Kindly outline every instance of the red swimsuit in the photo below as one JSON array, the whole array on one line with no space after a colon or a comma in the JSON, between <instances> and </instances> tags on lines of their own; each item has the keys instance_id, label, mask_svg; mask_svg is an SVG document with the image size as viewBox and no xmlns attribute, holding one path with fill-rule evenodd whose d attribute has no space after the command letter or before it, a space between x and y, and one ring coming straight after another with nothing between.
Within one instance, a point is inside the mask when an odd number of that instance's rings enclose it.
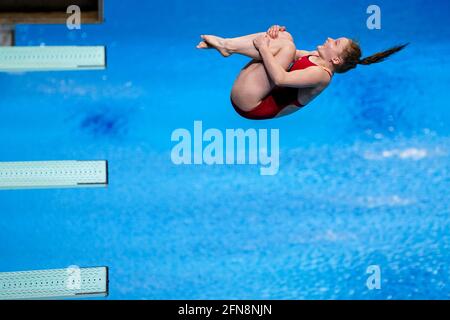
<instances>
[{"instance_id":1,"label":"red swimsuit","mask_svg":"<svg viewBox=\"0 0 450 320\"><path fill-rule=\"evenodd\" d=\"M303 106L298 100L298 88L279 87L275 87L262 101L260 104L250 111L243 111L231 100L232 105L238 114L245 118L256 120L271 119L277 117L283 109L290 106L303 107ZM302 70L312 66L318 66L309 60L310 55L297 59L288 71Z\"/></svg>"}]
</instances>

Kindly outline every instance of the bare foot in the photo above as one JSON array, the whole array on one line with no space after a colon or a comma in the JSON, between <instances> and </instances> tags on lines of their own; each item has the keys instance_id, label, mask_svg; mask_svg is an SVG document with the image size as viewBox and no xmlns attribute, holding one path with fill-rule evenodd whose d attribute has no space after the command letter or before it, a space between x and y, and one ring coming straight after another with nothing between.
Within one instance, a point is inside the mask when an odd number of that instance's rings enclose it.
<instances>
[{"instance_id":1,"label":"bare foot","mask_svg":"<svg viewBox=\"0 0 450 320\"><path fill-rule=\"evenodd\" d=\"M216 36L210 35L202 35L201 37L204 41L200 42L197 48L202 49L209 49L213 48L219 51L220 54L225 57L229 57L232 53L227 49L226 48L225 43L225 39Z\"/></svg>"}]
</instances>

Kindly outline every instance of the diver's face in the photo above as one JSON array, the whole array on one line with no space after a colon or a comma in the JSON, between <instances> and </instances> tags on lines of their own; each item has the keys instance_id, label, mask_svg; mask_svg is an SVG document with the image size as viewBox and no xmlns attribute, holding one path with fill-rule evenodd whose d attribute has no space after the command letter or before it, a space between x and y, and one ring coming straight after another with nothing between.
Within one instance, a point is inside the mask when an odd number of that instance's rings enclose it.
<instances>
[{"instance_id":1,"label":"diver's face","mask_svg":"<svg viewBox=\"0 0 450 320\"><path fill-rule=\"evenodd\" d=\"M321 45L320 44L317 48L319 52L325 60L332 60L336 58L341 58L346 48L350 45L350 41L348 38L342 37L337 39L329 38Z\"/></svg>"}]
</instances>

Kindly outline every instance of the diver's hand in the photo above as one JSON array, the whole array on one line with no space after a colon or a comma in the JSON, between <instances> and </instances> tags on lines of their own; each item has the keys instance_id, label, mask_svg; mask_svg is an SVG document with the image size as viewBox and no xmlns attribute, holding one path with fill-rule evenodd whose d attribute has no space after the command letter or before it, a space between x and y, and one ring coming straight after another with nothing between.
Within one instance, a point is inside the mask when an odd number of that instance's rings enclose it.
<instances>
[{"instance_id":1,"label":"diver's hand","mask_svg":"<svg viewBox=\"0 0 450 320\"><path fill-rule=\"evenodd\" d=\"M278 37L279 33L279 32L283 32L287 30L285 26L273 25L275 26L270 27L267 32L267 35L271 37L272 39L276 39Z\"/></svg>"},{"instance_id":2,"label":"diver's hand","mask_svg":"<svg viewBox=\"0 0 450 320\"><path fill-rule=\"evenodd\" d=\"M267 35L262 35L257 37L253 42L255 47L259 50L264 49L269 47L270 41L270 37L266 34Z\"/></svg>"}]
</instances>

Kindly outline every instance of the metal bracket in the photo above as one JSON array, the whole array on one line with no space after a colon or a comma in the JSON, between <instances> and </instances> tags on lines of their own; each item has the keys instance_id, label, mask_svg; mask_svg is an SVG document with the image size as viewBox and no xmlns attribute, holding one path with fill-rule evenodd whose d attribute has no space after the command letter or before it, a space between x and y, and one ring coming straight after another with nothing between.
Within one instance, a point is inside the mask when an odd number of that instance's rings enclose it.
<instances>
[{"instance_id":1,"label":"metal bracket","mask_svg":"<svg viewBox=\"0 0 450 320\"><path fill-rule=\"evenodd\" d=\"M0 25L0 46L14 46L15 44L15 26L13 25Z\"/></svg>"}]
</instances>

